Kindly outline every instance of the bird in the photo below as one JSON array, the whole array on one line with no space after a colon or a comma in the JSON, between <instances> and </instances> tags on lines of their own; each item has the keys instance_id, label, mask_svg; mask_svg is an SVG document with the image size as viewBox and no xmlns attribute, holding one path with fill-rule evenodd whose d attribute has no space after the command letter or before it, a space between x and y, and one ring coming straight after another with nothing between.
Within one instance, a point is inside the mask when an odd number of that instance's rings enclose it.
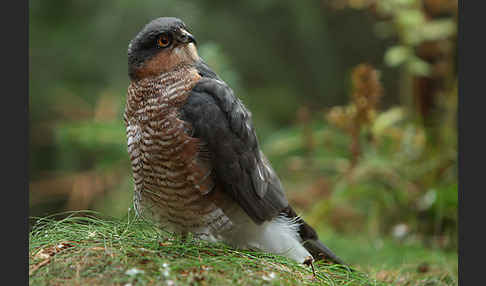
<instances>
[{"instance_id":1,"label":"bird","mask_svg":"<svg viewBox=\"0 0 486 286\"><path fill-rule=\"evenodd\" d=\"M128 70L129 82L123 119L126 127L127 145L134 185L133 205L137 215L153 222L166 230L186 236L191 233L197 238L213 242L222 242L238 249L254 249L283 256L306 265L321 259L336 264L345 263L320 241L315 230L301 218L289 204L281 181L261 149L252 120L252 114L226 83L214 72L198 54L196 39L181 19L173 17L161 17L152 20L143 27L128 44Z\"/></svg>"}]
</instances>

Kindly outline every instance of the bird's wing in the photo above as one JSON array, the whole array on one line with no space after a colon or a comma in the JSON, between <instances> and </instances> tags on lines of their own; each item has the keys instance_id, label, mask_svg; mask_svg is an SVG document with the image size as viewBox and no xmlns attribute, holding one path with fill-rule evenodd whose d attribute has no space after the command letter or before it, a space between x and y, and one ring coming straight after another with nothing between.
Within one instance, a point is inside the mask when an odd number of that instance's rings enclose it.
<instances>
[{"instance_id":1,"label":"bird's wing","mask_svg":"<svg viewBox=\"0 0 486 286\"><path fill-rule=\"evenodd\" d=\"M216 183L220 185L222 190L231 196L252 219L255 223L260 224L277 216L288 204L280 181L267 160L260 150L257 138L251 122L251 115L242 103L233 93L232 89L216 76L210 77L203 75L202 79L195 85L181 111L182 119L190 123L193 129L193 136L200 139L204 147L209 153L210 164L212 168Z\"/></svg>"}]
</instances>

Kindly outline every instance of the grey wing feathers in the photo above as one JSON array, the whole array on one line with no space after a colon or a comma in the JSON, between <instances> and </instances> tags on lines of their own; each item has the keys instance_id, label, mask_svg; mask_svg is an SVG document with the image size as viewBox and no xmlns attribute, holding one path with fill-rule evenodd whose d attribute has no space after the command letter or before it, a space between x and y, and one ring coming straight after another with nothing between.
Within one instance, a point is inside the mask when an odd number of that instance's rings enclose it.
<instances>
[{"instance_id":1,"label":"grey wing feathers","mask_svg":"<svg viewBox=\"0 0 486 286\"><path fill-rule=\"evenodd\" d=\"M232 90L218 78L203 77L195 86L182 109L183 119L191 123L194 130L194 136L201 139L210 153L210 161L213 168L216 183L221 186L223 191L230 195L256 223L260 224L277 216L288 204L280 181L267 160L259 148L257 138L251 122L251 115L238 98L235 97Z\"/></svg>"}]
</instances>

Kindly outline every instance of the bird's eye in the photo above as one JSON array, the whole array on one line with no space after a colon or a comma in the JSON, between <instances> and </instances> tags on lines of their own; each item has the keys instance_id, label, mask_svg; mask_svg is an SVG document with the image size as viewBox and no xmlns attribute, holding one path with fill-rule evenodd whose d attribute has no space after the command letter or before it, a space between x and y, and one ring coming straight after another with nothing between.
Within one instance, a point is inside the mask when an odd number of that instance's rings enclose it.
<instances>
[{"instance_id":1,"label":"bird's eye","mask_svg":"<svg viewBox=\"0 0 486 286\"><path fill-rule=\"evenodd\" d=\"M158 46L163 48L169 46L171 43L171 37L168 33L164 33L160 35L157 42Z\"/></svg>"}]
</instances>

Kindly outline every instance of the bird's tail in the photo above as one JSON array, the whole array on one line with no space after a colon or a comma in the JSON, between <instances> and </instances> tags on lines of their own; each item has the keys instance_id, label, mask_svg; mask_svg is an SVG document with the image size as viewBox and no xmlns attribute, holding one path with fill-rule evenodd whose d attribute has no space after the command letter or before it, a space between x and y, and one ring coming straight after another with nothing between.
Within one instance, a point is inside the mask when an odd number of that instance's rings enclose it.
<instances>
[{"instance_id":1,"label":"bird's tail","mask_svg":"<svg viewBox=\"0 0 486 286\"><path fill-rule=\"evenodd\" d=\"M310 239L304 241L303 245L311 254L315 260L327 260L337 264L340 264L345 265L345 264L341 258L340 258L336 255L325 245L318 239Z\"/></svg>"},{"instance_id":2,"label":"bird's tail","mask_svg":"<svg viewBox=\"0 0 486 286\"><path fill-rule=\"evenodd\" d=\"M320 241L315 230L296 214L294 210L289 206L284 210L285 215L289 218L293 219L299 224L299 228L298 232L303 242L303 246L308 250L315 260L326 260L336 264L346 265L341 258L340 258L335 254L325 245Z\"/></svg>"}]
</instances>

